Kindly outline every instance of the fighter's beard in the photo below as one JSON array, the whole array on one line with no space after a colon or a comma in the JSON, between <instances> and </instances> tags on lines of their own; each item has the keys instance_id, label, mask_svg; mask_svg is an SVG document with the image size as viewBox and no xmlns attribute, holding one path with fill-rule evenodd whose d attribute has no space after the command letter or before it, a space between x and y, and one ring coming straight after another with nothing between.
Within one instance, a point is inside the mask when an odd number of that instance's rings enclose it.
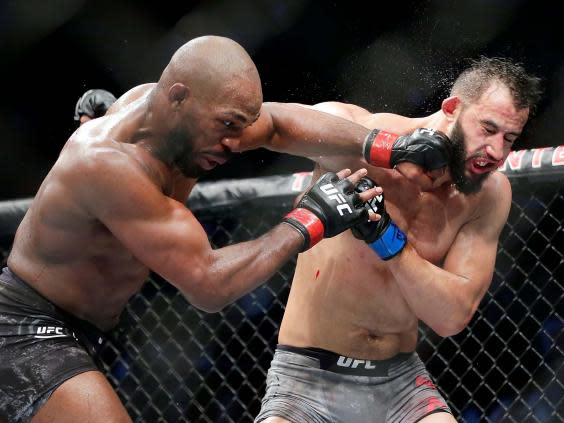
<instances>
[{"instance_id":1,"label":"fighter's beard","mask_svg":"<svg viewBox=\"0 0 564 423\"><path fill-rule=\"evenodd\" d=\"M157 153L158 157L167 164L172 167L178 168L185 177L190 178L198 178L205 174L206 170L201 168L194 160L195 154L193 144L187 141L190 137L185 130L177 129L172 131L164 141L161 148Z\"/></svg>"},{"instance_id":2,"label":"fighter's beard","mask_svg":"<svg viewBox=\"0 0 564 423\"><path fill-rule=\"evenodd\" d=\"M489 176L489 173L467 176L466 173L466 147L465 136L460 125L457 120L454 125L450 135L450 139L452 143L452 147L450 165L449 165L453 183L459 192L467 195L477 193L481 188L485 179Z\"/></svg>"}]
</instances>

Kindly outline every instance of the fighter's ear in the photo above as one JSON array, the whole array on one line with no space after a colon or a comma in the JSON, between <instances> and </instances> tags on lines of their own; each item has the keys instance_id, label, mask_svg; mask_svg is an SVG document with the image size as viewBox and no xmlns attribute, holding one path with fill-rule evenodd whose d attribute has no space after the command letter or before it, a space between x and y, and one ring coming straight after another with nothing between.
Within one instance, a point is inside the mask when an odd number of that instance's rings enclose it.
<instances>
[{"instance_id":1,"label":"fighter's ear","mask_svg":"<svg viewBox=\"0 0 564 423\"><path fill-rule=\"evenodd\" d=\"M186 100L189 96L190 92L187 86L181 83L174 83L170 88L168 94L168 98L171 103L179 104Z\"/></svg>"},{"instance_id":2,"label":"fighter's ear","mask_svg":"<svg viewBox=\"0 0 564 423\"><path fill-rule=\"evenodd\" d=\"M441 108L447 119L451 120L455 118L458 113L460 109L461 101L458 96L452 96L443 100Z\"/></svg>"}]
</instances>

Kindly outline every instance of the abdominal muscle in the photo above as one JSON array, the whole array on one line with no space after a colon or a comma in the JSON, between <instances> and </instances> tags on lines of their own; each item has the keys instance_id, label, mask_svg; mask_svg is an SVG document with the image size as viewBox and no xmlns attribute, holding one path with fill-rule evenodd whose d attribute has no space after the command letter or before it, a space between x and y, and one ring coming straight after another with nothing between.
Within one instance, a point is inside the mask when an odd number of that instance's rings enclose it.
<instances>
[{"instance_id":1,"label":"abdominal muscle","mask_svg":"<svg viewBox=\"0 0 564 423\"><path fill-rule=\"evenodd\" d=\"M362 359L382 360L391 357L400 352L410 352L416 348L418 321L403 297L398 286L384 264L365 243L354 238L349 231L336 237L324 240L312 249L299 256L291 291L279 335L279 343L293 346L322 348L339 354Z\"/></svg>"}]
</instances>

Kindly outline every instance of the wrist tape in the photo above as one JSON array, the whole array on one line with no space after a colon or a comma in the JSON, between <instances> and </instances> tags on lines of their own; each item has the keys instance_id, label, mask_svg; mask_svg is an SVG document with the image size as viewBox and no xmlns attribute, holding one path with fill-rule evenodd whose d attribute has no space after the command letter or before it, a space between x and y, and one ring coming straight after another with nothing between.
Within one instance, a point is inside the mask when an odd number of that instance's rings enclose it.
<instances>
[{"instance_id":1,"label":"wrist tape","mask_svg":"<svg viewBox=\"0 0 564 423\"><path fill-rule=\"evenodd\" d=\"M323 239L324 231L324 226L322 221L314 213L307 209L303 208L296 208L288 213L283 219L283 223L289 224L299 231L304 236L304 245L301 251L304 251L312 247Z\"/></svg>"},{"instance_id":2,"label":"wrist tape","mask_svg":"<svg viewBox=\"0 0 564 423\"><path fill-rule=\"evenodd\" d=\"M378 239L368 245L378 254L378 256L383 260L388 260L394 257L402 251L407 242L407 237L393 221L390 221L389 225Z\"/></svg>"},{"instance_id":3,"label":"wrist tape","mask_svg":"<svg viewBox=\"0 0 564 423\"><path fill-rule=\"evenodd\" d=\"M378 167L387 168L391 167L390 162L392 151L392 147L394 143L399 137L399 135L377 129L373 129L367 136L364 142L363 154L366 161L370 164Z\"/></svg>"}]
</instances>

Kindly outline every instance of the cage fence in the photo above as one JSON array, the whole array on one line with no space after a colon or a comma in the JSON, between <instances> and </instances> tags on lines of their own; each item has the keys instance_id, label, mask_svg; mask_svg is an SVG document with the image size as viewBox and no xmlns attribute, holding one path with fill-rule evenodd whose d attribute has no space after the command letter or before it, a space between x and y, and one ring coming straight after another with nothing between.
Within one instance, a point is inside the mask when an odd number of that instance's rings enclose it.
<instances>
[{"instance_id":1,"label":"cage fence","mask_svg":"<svg viewBox=\"0 0 564 423\"><path fill-rule=\"evenodd\" d=\"M564 147L529 151L513 152L502 169L510 178L513 190L513 202L509 218L501 236L493 281L470 325L457 336L442 338L421 324L418 352L460 422L564 422L564 282L562 266L564 251L564 232L562 226L564 206L563 178ZM207 314L191 306L173 286L153 273L138 295L131 299L118 326L99 347L98 356L100 366L118 393L135 422L251 422L259 410L267 373L276 343L279 324L283 315L295 264L293 259L279 270L268 282L218 313ZM311 174L304 173L253 179L202 183L189 198L189 205L205 229L213 246L217 248L258 237L276 224L291 207L293 198L309 184ZM3 257L7 257L16 227L29 204L29 199L0 204L0 245Z\"/></svg>"}]
</instances>

